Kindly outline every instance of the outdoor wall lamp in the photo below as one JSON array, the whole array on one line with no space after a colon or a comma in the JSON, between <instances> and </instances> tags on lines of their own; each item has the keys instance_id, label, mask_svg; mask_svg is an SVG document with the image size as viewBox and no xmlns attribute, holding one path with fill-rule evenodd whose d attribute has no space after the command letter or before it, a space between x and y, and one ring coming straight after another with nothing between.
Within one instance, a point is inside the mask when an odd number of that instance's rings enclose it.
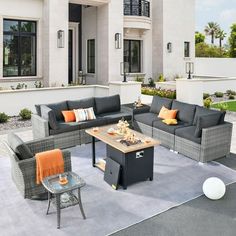
<instances>
[{"instance_id":1,"label":"outdoor wall lamp","mask_svg":"<svg viewBox=\"0 0 236 236\"><path fill-rule=\"evenodd\" d=\"M173 43L169 42L167 44L167 49L168 53L171 53L172 51L172 44Z\"/></svg>"},{"instance_id":2,"label":"outdoor wall lamp","mask_svg":"<svg viewBox=\"0 0 236 236\"><path fill-rule=\"evenodd\" d=\"M191 76L194 72L194 63L192 62L186 62L186 74L188 74L188 79L192 79L192 76Z\"/></svg>"},{"instance_id":3,"label":"outdoor wall lamp","mask_svg":"<svg viewBox=\"0 0 236 236\"><path fill-rule=\"evenodd\" d=\"M64 39L65 35L64 37L64 31L62 30L58 30L57 33L57 47L60 48L64 48Z\"/></svg>"},{"instance_id":4,"label":"outdoor wall lamp","mask_svg":"<svg viewBox=\"0 0 236 236\"><path fill-rule=\"evenodd\" d=\"M116 33L115 36L115 48L117 49L121 49L121 33Z\"/></svg>"}]
</instances>

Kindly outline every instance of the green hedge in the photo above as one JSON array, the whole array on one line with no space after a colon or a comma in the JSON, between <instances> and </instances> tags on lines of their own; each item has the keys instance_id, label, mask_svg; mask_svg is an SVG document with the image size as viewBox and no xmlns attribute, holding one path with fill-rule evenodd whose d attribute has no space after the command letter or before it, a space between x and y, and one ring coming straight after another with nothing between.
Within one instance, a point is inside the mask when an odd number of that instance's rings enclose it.
<instances>
[{"instance_id":1,"label":"green hedge","mask_svg":"<svg viewBox=\"0 0 236 236\"><path fill-rule=\"evenodd\" d=\"M142 88L141 92L145 95L156 96L164 97L172 99L176 99L176 91L174 90L166 90L158 88L159 89L155 88L146 87Z\"/></svg>"}]
</instances>

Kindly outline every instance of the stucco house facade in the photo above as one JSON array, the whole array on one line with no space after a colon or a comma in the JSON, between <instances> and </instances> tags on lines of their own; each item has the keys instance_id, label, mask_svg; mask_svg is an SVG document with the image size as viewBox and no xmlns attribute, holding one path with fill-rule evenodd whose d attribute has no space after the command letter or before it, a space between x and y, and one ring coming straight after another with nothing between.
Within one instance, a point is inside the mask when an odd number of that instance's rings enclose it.
<instances>
[{"instance_id":1,"label":"stucco house facade","mask_svg":"<svg viewBox=\"0 0 236 236\"><path fill-rule=\"evenodd\" d=\"M122 80L123 65L128 75L128 79L133 80L138 76L145 77L146 81L149 77L156 78L162 73L168 80L178 76L186 76L185 71L186 62L194 62L195 54L194 36L195 26L195 0L83 0L0 0L0 87L9 87L23 82L29 87L34 87L35 81L40 81L46 86L59 86L77 82L79 71L86 75L86 83L107 85L109 82Z\"/></svg>"}]
</instances>

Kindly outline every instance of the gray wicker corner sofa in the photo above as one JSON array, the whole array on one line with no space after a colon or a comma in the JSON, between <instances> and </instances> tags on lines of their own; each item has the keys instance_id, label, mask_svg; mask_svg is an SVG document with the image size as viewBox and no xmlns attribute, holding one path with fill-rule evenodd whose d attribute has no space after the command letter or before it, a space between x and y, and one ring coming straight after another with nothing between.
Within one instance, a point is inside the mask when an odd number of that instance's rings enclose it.
<instances>
[{"instance_id":1,"label":"gray wicker corner sofa","mask_svg":"<svg viewBox=\"0 0 236 236\"><path fill-rule=\"evenodd\" d=\"M166 98L162 98L154 95L151 106L138 110L138 114L133 113L133 123L134 129L154 138L160 140L162 145L168 148L176 151L199 162L207 162L226 156L230 154L230 150L232 134L232 124L224 121L225 112L218 111L204 108L197 105L193 105ZM178 124L176 125L167 125L162 122L158 115L163 105L164 106L169 109L173 109L178 110L177 116Z\"/></svg>"},{"instance_id":2,"label":"gray wicker corner sofa","mask_svg":"<svg viewBox=\"0 0 236 236\"><path fill-rule=\"evenodd\" d=\"M111 124L117 123L123 116L127 121L131 122L132 118L131 114L122 111L119 95L112 95L114 96L100 97L94 97L82 99L75 101L63 101L58 103L38 105L35 106L37 113L32 115L32 121L33 133L34 139L49 137L53 137L56 148L66 148L91 142L91 137L84 131L88 128ZM84 108L89 108L93 107L96 116L96 120L91 120L79 122L75 122L65 123L63 118L62 111L67 110L79 109Z\"/></svg>"}]
</instances>

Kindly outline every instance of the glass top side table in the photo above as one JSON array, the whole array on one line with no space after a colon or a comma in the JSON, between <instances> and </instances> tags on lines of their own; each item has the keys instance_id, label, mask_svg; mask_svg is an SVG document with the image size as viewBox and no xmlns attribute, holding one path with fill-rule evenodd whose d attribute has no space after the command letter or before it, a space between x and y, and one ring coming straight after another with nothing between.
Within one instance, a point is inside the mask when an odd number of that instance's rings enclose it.
<instances>
[{"instance_id":1,"label":"glass top side table","mask_svg":"<svg viewBox=\"0 0 236 236\"><path fill-rule=\"evenodd\" d=\"M60 227L60 213L61 209L76 205L78 204L80 208L83 218L86 219L82 204L81 198L80 189L86 185L85 181L75 173L73 172L66 172L62 174L67 176L68 183L62 186L59 182L59 174L57 175L46 177L42 182L43 186L45 187L48 192L48 206L46 215L47 214L48 215L51 203L56 206L57 214L57 226L58 230ZM77 194L75 194L76 189L77 190Z\"/></svg>"}]
</instances>

